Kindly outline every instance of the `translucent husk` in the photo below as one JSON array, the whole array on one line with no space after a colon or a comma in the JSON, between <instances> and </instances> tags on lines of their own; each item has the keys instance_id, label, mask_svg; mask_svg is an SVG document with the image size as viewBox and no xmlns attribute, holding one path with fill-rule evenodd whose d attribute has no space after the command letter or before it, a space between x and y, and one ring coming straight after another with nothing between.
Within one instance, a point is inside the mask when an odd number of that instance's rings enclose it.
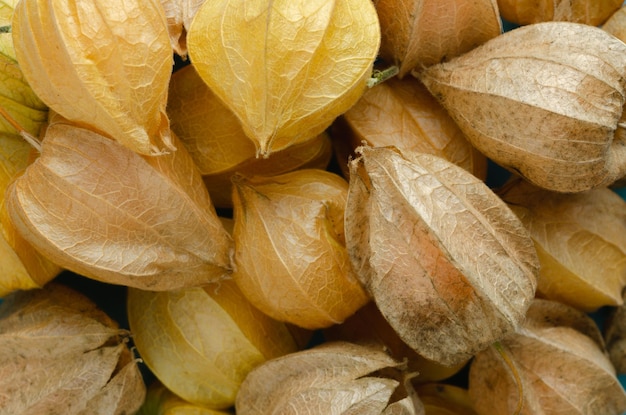
<instances>
[{"instance_id":1,"label":"translucent husk","mask_svg":"<svg viewBox=\"0 0 626 415\"><path fill-rule=\"evenodd\" d=\"M233 277L248 299L261 310L276 319L309 329L317 329L341 322L366 303L368 298L353 272L344 243L344 210L348 186L347 182L339 176L322 170L304 169L277 176L236 177L234 181L233 200L235 225L233 235L235 242L235 270Z\"/></svg>"},{"instance_id":2,"label":"translucent husk","mask_svg":"<svg viewBox=\"0 0 626 415\"><path fill-rule=\"evenodd\" d=\"M156 157L142 156L95 132L56 118L47 129L40 157L8 187L6 203L9 216L20 235L44 255L66 269L105 282L155 290L162 290L201 285L224 278L231 271L232 240L219 221L201 178L188 154L181 148L173 153Z\"/></svg>"},{"instance_id":3,"label":"translucent husk","mask_svg":"<svg viewBox=\"0 0 626 415\"><path fill-rule=\"evenodd\" d=\"M210 284L204 287L162 292L151 292L134 289L128 290L128 317L135 344L143 360L160 381L170 390L187 401L215 409L224 409L233 405L239 386L251 369L264 361L296 351L296 346L286 326L269 318L251 305L245 298L232 280L225 280L218 284Z\"/></svg>"},{"instance_id":4,"label":"translucent husk","mask_svg":"<svg viewBox=\"0 0 626 415\"><path fill-rule=\"evenodd\" d=\"M187 39L189 54L199 74L216 95L237 115L245 132L254 141L258 156L268 157L271 153L312 138L327 128L335 118L355 103L365 90L380 43L380 32L377 15L370 0L319 0L313 1L221 0L205 2L198 11L189 30Z\"/></svg>"},{"instance_id":5,"label":"translucent husk","mask_svg":"<svg viewBox=\"0 0 626 415\"><path fill-rule=\"evenodd\" d=\"M621 414L626 408L626 393L620 384L605 350L601 335L593 320L583 313L563 304L546 300L535 300L531 306L525 323L515 334L502 340L497 344L476 355L470 367L469 382L469 393L478 414L514 413L519 415L545 413L592 414Z\"/></svg>"},{"instance_id":6,"label":"translucent husk","mask_svg":"<svg viewBox=\"0 0 626 415\"><path fill-rule=\"evenodd\" d=\"M334 122L332 132L335 147L341 147L341 153L346 155L340 159L340 166L347 168L348 157L353 155L353 150L364 143L374 147L391 146L404 150L428 153L444 158L451 162L460 166L481 179L486 177L487 159L471 145L446 111L417 79L410 77L401 80L392 78L366 91L358 102Z\"/></svg>"},{"instance_id":7,"label":"translucent husk","mask_svg":"<svg viewBox=\"0 0 626 415\"><path fill-rule=\"evenodd\" d=\"M519 180L515 185L509 186L502 196L529 231L536 247L541 265L536 292L542 297L565 303L584 311L592 311L604 306L622 305L622 291L626 284L626 202L612 191L606 188L599 188L576 194L561 194L541 189Z\"/></svg>"},{"instance_id":8,"label":"translucent husk","mask_svg":"<svg viewBox=\"0 0 626 415\"><path fill-rule=\"evenodd\" d=\"M175 150L171 140L168 120L165 114L167 90L173 62L166 21L162 6L158 0L108 1L105 7L97 0L87 0L77 3L67 0L18 1L12 21L12 33L17 59L26 79L39 98L55 111L71 121L98 130L136 152L147 155L153 155Z\"/></svg>"},{"instance_id":9,"label":"translucent husk","mask_svg":"<svg viewBox=\"0 0 626 415\"><path fill-rule=\"evenodd\" d=\"M403 77L416 67L422 68L454 58L497 36L503 31L496 0L378 0L374 2L379 16L382 35L380 56L399 67L399 77Z\"/></svg>"}]
</instances>

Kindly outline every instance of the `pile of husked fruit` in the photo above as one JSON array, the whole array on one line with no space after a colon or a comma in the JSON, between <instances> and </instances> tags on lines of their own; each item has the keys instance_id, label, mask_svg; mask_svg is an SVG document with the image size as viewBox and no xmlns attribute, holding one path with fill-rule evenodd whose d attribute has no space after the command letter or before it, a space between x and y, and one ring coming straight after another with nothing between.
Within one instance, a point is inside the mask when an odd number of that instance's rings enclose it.
<instances>
[{"instance_id":1,"label":"pile of husked fruit","mask_svg":"<svg viewBox=\"0 0 626 415\"><path fill-rule=\"evenodd\" d=\"M0 415L358 414L363 415L621 414L626 411L626 393L617 375L626 373L626 201L618 194L626 182L626 10L619 1L445 0L0 0ZM589 315L608 316L600 328Z\"/></svg>"}]
</instances>

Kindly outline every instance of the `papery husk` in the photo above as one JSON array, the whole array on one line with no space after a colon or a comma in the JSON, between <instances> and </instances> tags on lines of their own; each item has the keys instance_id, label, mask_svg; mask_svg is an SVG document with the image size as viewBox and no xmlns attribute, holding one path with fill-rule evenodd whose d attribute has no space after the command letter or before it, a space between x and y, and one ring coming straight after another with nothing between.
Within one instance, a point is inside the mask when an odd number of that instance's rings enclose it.
<instances>
[{"instance_id":1,"label":"papery husk","mask_svg":"<svg viewBox=\"0 0 626 415\"><path fill-rule=\"evenodd\" d=\"M399 151L394 148L375 148L363 147L358 150L360 156L350 163L350 187L345 216L346 244L354 270L381 312L403 341L424 357L445 365L459 364L498 339L510 334L519 326L534 295L539 261L527 231L509 208L481 181L458 166L432 155Z\"/></svg>"},{"instance_id":2,"label":"papery husk","mask_svg":"<svg viewBox=\"0 0 626 415\"><path fill-rule=\"evenodd\" d=\"M485 180L487 168L486 158L471 145L447 112L418 80L412 77L401 79L392 78L366 91L359 101L333 123L332 133L336 146L348 146L342 153L353 157L353 150L364 143L375 147L394 146L402 150L416 151L436 155L462 167L479 178ZM340 166L347 166L347 157L340 158Z\"/></svg>"},{"instance_id":3,"label":"papery husk","mask_svg":"<svg viewBox=\"0 0 626 415\"><path fill-rule=\"evenodd\" d=\"M221 0L205 2L198 11L189 30L187 39L189 54L199 74L214 92L240 119L245 133L255 142L257 154L266 158L273 152L312 138L324 131L336 117L353 105L365 91L380 44L380 31L376 12L370 0L306 0L292 1L242 0L232 1Z\"/></svg>"},{"instance_id":4,"label":"papery husk","mask_svg":"<svg viewBox=\"0 0 626 415\"><path fill-rule=\"evenodd\" d=\"M193 159L202 175L213 175L230 170L241 163L256 156L256 149L254 143L245 134L237 117L211 90L198 75L193 65L189 65L175 72L172 76L169 89L167 112L170 119L172 131L178 136Z\"/></svg>"},{"instance_id":5,"label":"papery husk","mask_svg":"<svg viewBox=\"0 0 626 415\"><path fill-rule=\"evenodd\" d=\"M608 317L604 323L604 338L606 343L606 347L611 361L615 369L618 374L626 374L626 306L623 304L612 309Z\"/></svg>"},{"instance_id":6,"label":"papery husk","mask_svg":"<svg viewBox=\"0 0 626 415\"><path fill-rule=\"evenodd\" d=\"M201 79L192 65L179 69L172 77L168 102L168 115L170 116L172 129L180 139L196 163L215 206L223 208L232 208L232 187L231 178L237 173L245 175L263 175L267 176L283 174L297 169L310 168L326 169L332 155L332 146L326 133L322 133L311 139L275 152L268 158L257 158L255 145L245 134L239 121L230 109L223 104Z\"/></svg>"},{"instance_id":7,"label":"papery husk","mask_svg":"<svg viewBox=\"0 0 626 415\"><path fill-rule=\"evenodd\" d=\"M24 131L36 137L40 134L43 124L47 121L48 108L35 93L31 88L15 58L15 51L10 33L0 33L0 108L6 112ZM0 133L4 135L19 135L14 126L2 116L0 120Z\"/></svg>"},{"instance_id":8,"label":"papery husk","mask_svg":"<svg viewBox=\"0 0 626 415\"><path fill-rule=\"evenodd\" d=\"M449 378L459 372L466 364L466 360L454 366L445 366L429 360L419 355L401 339L380 312L374 302L369 302L341 324L334 325L324 330L324 338L330 341L346 341L352 343L368 345L375 345L385 349L395 360L405 362L408 371L415 374L410 380L416 384L440 381Z\"/></svg>"},{"instance_id":9,"label":"papery husk","mask_svg":"<svg viewBox=\"0 0 626 415\"><path fill-rule=\"evenodd\" d=\"M603 306L622 305L622 291L626 284L626 201L607 188L599 188L576 194L562 194L540 189L523 181L519 181L501 195L529 231L536 247L541 265L536 292L542 297L562 302L587 312L593 311Z\"/></svg>"},{"instance_id":10,"label":"papery husk","mask_svg":"<svg viewBox=\"0 0 626 415\"><path fill-rule=\"evenodd\" d=\"M208 408L195 404L190 403L182 399L169 390L157 380L149 386L145 400L137 415L228 415L233 413L229 411L216 410Z\"/></svg>"},{"instance_id":11,"label":"papery husk","mask_svg":"<svg viewBox=\"0 0 626 415\"><path fill-rule=\"evenodd\" d=\"M117 366L112 375L111 379L102 389L100 393L88 400L83 411L77 415L101 415L118 414L123 415L136 413L143 401L146 394L146 389L141 372L133 355L128 348L123 348Z\"/></svg>"},{"instance_id":12,"label":"papery husk","mask_svg":"<svg viewBox=\"0 0 626 415\"><path fill-rule=\"evenodd\" d=\"M309 329L317 329L340 323L366 303L369 299L353 272L344 241L344 211L349 184L338 175L323 170L305 169L277 176L265 177L259 176L249 177L237 176L234 181L233 201L235 225L233 233L235 244L235 270L233 277L251 303L273 318Z\"/></svg>"},{"instance_id":13,"label":"papery husk","mask_svg":"<svg viewBox=\"0 0 626 415\"><path fill-rule=\"evenodd\" d=\"M6 204L10 218L19 233L40 252L64 268L100 281L154 290L164 290L200 285L227 277L231 268L232 240L219 221L200 176L188 154L182 148L171 154L156 157L142 156L95 132L60 121L49 125L44 139L41 156L8 188Z\"/></svg>"},{"instance_id":14,"label":"papery husk","mask_svg":"<svg viewBox=\"0 0 626 415\"><path fill-rule=\"evenodd\" d=\"M602 26L602 29L616 37L624 42L626 41L626 7L620 7L606 20Z\"/></svg>"},{"instance_id":15,"label":"papery husk","mask_svg":"<svg viewBox=\"0 0 626 415\"><path fill-rule=\"evenodd\" d=\"M0 363L0 388L3 392L4 399L0 400L0 414L25 414L62 413L66 415L121 415L136 412L142 404L145 394L145 387L136 362L126 344L126 336L109 317L97 308L95 304L78 292L60 285L51 283L42 289L15 293L6 297L0 307L0 354L4 357Z\"/></svg>"},{"instance_id":16,"label":"papery husk","mask_svg":"<svg viewBox=\"0 0 626 415\"><path fill-rule=\"evenodd\" d=\"M203 4L205 0L161 0L167 22L167 26L173 51L185 60L187 58L186 35L188 29L195 14L199 7Z\"/></svg>"},{"instance_id":17,"label":"papery husk","mask_svg":"<svg viewBox=\"0 0 626 415\"><path fill-rule=\"evenodd\" d=\"M296 345L284 324L275 321L263 314L248 302L232 280L225 280L218 284L209 284L204 287L162 292L152 292L135 289L129 289L127 305L129 322L135 344L142 359L160 381L172 392L189 402L215 409L224 409L233 405L240 385L250 370L267 360L296 351Z\"/></svg>"},{"instance_id":18,"label":"papery husk","mask_svg":"<svg viewBox=\"0 0 626 415\"><path fill-rule=\"evenodd\" d=\"M390 414L424 414L419 410L420 402L410 400L411 392L408 393L409 400L402 401L405 406L404 412L396 405L396 412L385 410L393 404L389 399L401 382L386 376L384 372L377 375L378 371L394 369L402 371L401 363L395 361L380 349L343 342L330 342L302 351L271 360L253 370L244 381L238 394L235 406L237 415L277 413L286 414L321 414L332 413L369 415Z\"/></svg>"},{"instance_id":19,"label":"papery husk","mask_svg":"<svg viewBox=\"0 0 626 415\"><path fill-rule=\"evenodd\" d=\"M12 30L17 59L26 79L39 98L57 113L74 122L91 127L113 138L133 151L147 155L153 155L175 150L170 137L169 123L165 113L168 86L173 62L165 15L159 0L108 1L105 8L98 0L86 0L79 3L67 0L20 1L15 8Z\"/></svg>"},{"instance_id":20,"label":"papery husk","mask_svg":"<svg viewBox=\"0 0 626 415\"><path fill-rule=\"evenodd\" d=\"M285 174L296 170L313 169L323 170L327 168L333 154L333 149L330 138L325 132L310 140L273 153L269 158L261 158L251 157L234 167L230 170L216 174L203 176L204 183L210 194L215 207L228 208L233 208L233 186L232 181L235 175L251 176L255 175L266 176L275 176Z\"/></svg>"},{"instance_id":21,"label":"papery husk","mask_svg":"<svg viewBox=\"0 0 626 415\"><path fill-rule=\"evenodd\" d=\"M607 185L626 174L626 146L623 139L615 135L625 99L626 65L626 44L598 28L582 24L563 22L549 22L525 26L506 33L449 62L433 66L416 74L445 107L473 145L498 164L521 175L538 186L560 192L576 192Z\"/></svg>"},{"instance_id":22,"label":"papery husk","mask_svg":"<svg viewBox=\"0 0 626 415\"><path fill-rule=\"evenodd\" d=\"M429 383L416 386L416 392L420 398L424 406L426 415L477 415L474 409L467 389L453 385L441 383Z\"/></svg>"},{"instance_id":23,"label":"papery husk","mask_svg":"<svg viewBox=\"0 0 626 415\"><path fill-rule=\"evenodd\" d=\"M621 415L626 409L626 394L616 376L615 371L606 353L600 332L594 322L583 313L563 304L546 300L535 300L531 306L526 321L517 333L504 339L497 345L477 354L471 364L469 376L469 393L478 414L514 413L521 414L594 414Z\"/></svg>"},{"instance_id":24,"label":"papery husk","mask_svg":"<svg viewBox=\"0 0 626 415\"><path fill-rule=\"evenodd\" d=\"M541 22L554 21L565 21L581 23L593 26L598 26L607 20L622 4L623 0L510 0L497 0L500 13L502 17L510 22L520 25L524 25Z\"/></svg>"},{"instance_id":25,"label":"papery husk","mask_svg":"<svg viewBox=\"0 0 626 415\"><path fill-rule=\"evenodd\" d=\"M18 135L4 133L0 133L0 254L0 298L16 290L24 290L41 287L60 273L61 268L45 258L28 243L23 238L17 231L8 217L4 198L6 189L10 182L29 164L31 157L31 146Z\"/></svg>"},{"instance_id":26,"label":"papery husk","mask_svg":"<svg viewBox=\"0 0 626 415\"><path fill-rule=\"evenodd\" d=\"M16 5L19 0L2 0L0 3L0 27L6 27L11 25L12 18L14 11Z\"/></svg>"},{"instance_id":27,"label":"papery husk","mask_svg":"<svg viewBox=\"0 0 626 415\"><path fill-rule=\"evenodd\" d=\"M465 53L488 40L501 34L502 26L496 0L375 0L374 2L380 21L382 35L380 56L399 67L399 78L403 77L416 67L422 68L445 61Z\"/></svg>"}]
</instances>

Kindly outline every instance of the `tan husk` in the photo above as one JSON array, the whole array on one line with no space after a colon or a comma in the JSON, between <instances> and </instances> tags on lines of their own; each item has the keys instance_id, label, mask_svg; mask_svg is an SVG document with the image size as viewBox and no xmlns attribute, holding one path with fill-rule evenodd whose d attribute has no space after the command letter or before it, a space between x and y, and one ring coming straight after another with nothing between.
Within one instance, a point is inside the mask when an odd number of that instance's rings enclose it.
<instances>
[{"instance_id":1,"label":"tan husk","mask_svg":"<svg viewBox=\"0 0 626 415\"><path fill-rule=\"evenodd\" d=\"M4 393L0 403L0 414L25 414L62 413L68 415L120 415L137 412L145 397L145 387L136 362L125 343L121 330L89 300L77 292L63 286L50 283L43 289L15 293L6 297L0 308L0 353L3 358L0 364L0 389Z\"/></svg>"},{"instance_id":2,"label":"tan husk","mask_svg":"<svg viewBox=\"0 0 626 415\"><path fill-rule=\"evenodd\" d=\"M341 322L366 303L369 298L354 275L345 246L343 223L348 184L342 177L326 171L313 169L303 169L277 176L266 177L258 176L248 178L238 175L234 181L233 200L235 225L233 233L235 244L235 270L233 277L248 299L262 311L278 320L288 322L307 329L317 329Z\"/></svg>"},{"instance_id":3,"label":"tan husk","mask_svg":"<svg viewBox=\"0 0 626 415\"><path fill-rule=\"evenodd\" d=\"M310 140L290 146L285 149L274 152L267 158L261 158L251 157L229 170L216 174L207 174L202 177L216 207L233 208L232 198L233 190L232 179L237 174L248 176L258 175L263 176L272 176L281 175L295 170L308 169L326 169L333 154L333 149L330 138L325 132Z\"/></svg>"},{"instance_id":4,"label":"tan husk","mask_svg":"<svg viewBox=\"0 0 626 415\"><path fill-rule=\"evenodd\" d=\"M225 280L218 284L209 284L204 287L162 292L152 292L135 289L129 289L127 305L129 324L138 350L145 363L166 387L185 400L214 409L224 409L233 405L240 385L250 370L267 360L296 351L296 346L286 326L270 318L255 308L248 302L232 280Z\"/></svg>"},{"instance_id":5,"label":"tan husk","mask_svg":"<svg viewBox=\"0 0 626 415\"><path fill-rule=\"evenodd\" d=\"M181 148L171 154L156 157L142 156L95 132L62 122L55 122L48 127L41 155L8 189L6 204L10 217L19 233L31 244L56 263L79 274L105 282L155 290L164 290L199 285L224 278L231 270L232 240L219 221L200 176L188 154Z\"/></svg>"},{"instance_id":6,"label":"tan husk","mask_svg":"<svg viewBox=\"0 0 626 415\"><path fill-rule=\"evenodd\" d=\"M402 340L381 314L374 302L369 302L341 324L333 325L323 331L325 340L344 341L360 344L371 345L377 345L386 350L395 360L406 362L407 370L416 375L411 379L414 384L421 383L440 381L450 377L457 373L466 365L465 361L453 366L445 366L424 358L418 354Z\"/></svg>"},{"instance_id":7,"label":"tan husk","mask_svg":"<svg viewBox=\"0 0 626 415\"><path fill-rule=\"evenodd\" d=\"M383 58L399 67L399 77L403 77L416 67L422 68L454 58L499 35L503 31L496 0L375 0L374 2L380 20L382 40L380 54Z\"/></svg>"},{"instance_id":8,"label":"tan husk","mask_svg":"<svg viewBox=\"0 0 626 415\"><path fill-rule=\"evenodd\" d=\"M413 77L408 77L401 80L392 78L366 91L358 102L334 122L332 133L337 146L350 146L348 153L364 143L376 147L393 145L401 150L417 151L436 155L460 166L481 179L486 178L487 159L471 145L448 114L421 83ZM342 159L339 164L347 165Z\"/></svg>"},{"instance_id":9,"label":"tan husk","mask_svg":"<svg viewBox=\"0 0 626 415\"><path fill-rule=\"evenodd\" d=\"M214 92L240 119L245 132L255 143L258 155L266 157L273 152L312 138L327 128L335 118L355 103L365 90L380 43L380 32L377 15L371 0L313 0L288 1L242 0L233 1L220 0L205 2L198 11L189 30L187 39L189 54L199 74Z\"/></svg>"},{"instance_id":10,"label":"tan husk","mask_svg":"<svg viewBox=\"0 0 626 415\"><path fill-rule=\"evenodd\" d=\"M226 411L212 409L199 405L190 403L182 399L169 390L158 381L154 381L148 388L146 398L144 403L136 415L232 415L231 411Z\"/></svg>"},{"instance_id":11,"label":"tan husk","mask_svg":"<svg viewBox=\"0 0 626 415\"><path fill-rule=\"evenodd\" d=\"M626 284L626 201L607 188L599 188L576 194L561 194L541 189L520 180L501 195L529 231L537 249L541 265L538 281L537 292L542 297L565 303L584 311L592 311L604 306L622 305L622 291Z\"/></svg>"},{"instance_id":12,"label":"tan husk","mask_svg":"<svg viewBox=\"0 0 626 415\"><path fill-rule=\"evenodd\" d=\"M477 415L474 409L467 390L454 385L442 383L429 383L416 386L416 391L425 408L426 415Z\"/></svg>"},{"instance_id":13,"label":"tan husk","mask_svg":"<svg viewBox=\"0 0 626 415\"><path fill-rule=\"evenodd\" d=\"M164 10L172 48L174 52L184 59L187 59L186 35L187 31L198 8L203 4L205 0L160 0Z\"/></svg>"},{"instance_id":14,"label":"tan husk","mask_svg":"<svg viewBox=\"0 0 626 415\"><path fill-rule=\"evenodd\" d=\"M538 186L561 192L577 192L609 184L626 174L626 146L621 139L613 140L623 110L626 76L626 44L598 28L582 24L562 22L549 22L531 25L512 30L449 62L433 66L417 75L450 113L470 142L488 157L504 167L517 172Z\"/></svg>"},{"instance_id":15,"label":"tan husk","mask_svg":"<svg viewBox=\"0 0 626 415\"><path fill-rule=\"evenodd\" d=\"M361 147L360 156L350 163L350 186L345 218L346 244L354 269L386 319L404 341L422 356L445 365L459 364L498 339L514 331L520 323L534 295L538 262L535 250L527 231L507 206L481 181L458 166L432 155L399 151L393 148L375 148Z\"/></svg>"},{"instance_id":16,"label":"tan husk","mask_svg":"<svg viewBox=\"0 0 626 415\"><path fill-rule=\"evenodd\" d=\"M86 0L79 3L67 0L43 1L21 1L16 5L12 29L17 59L27 81L35 92L49 107L69 120L89 126L113 138L134 151L144 154L157 154L175 149L170 137L169 124L165 112L168 84L172 68L172 52L163 8L158 0L108 0L105 6L96 0Z\"/></svg>"},{"instance_id":17,"label":"tan husk","mask_svg":"<svg viewBox=\"0 0 626 415\"><path fill-rule=\"evenodd\" d=\"M189 65L173 73L170 83L167 110L172 130L182 142L192 157L202 175L213 175L229 170L248 159L255 158L256 149L254 143L245 134L237 117L211 90L198 75L193 65Z\"/></svg>"},{"instance_id":18,"label":"tan husk","mask_svg":"<svg viewBox=\"0 0 626 415\"><path fill-rule=\"evenodd\" d=\"M614 308L605 322L604 337L611 362L614 366L618 374L626 374L626 306L623 304Z\"/></svg>"},{"instance_id":19,"label":"tan husk","mask_svg":"<svg viewBox=\"0 0 626 415\"><path fill-rule=\"evenodd\" d=\"M623 0L498 0L498 5L501 16L510 22L521 25L550 21L565 21L582 23L593 26L597 26L603 23L614 12L622 5Z\"/></svg>"},{"instance_id":20,"label":"tan husk","mask_svg":"<svg viewBox=\"0 0 626 415\"><path fill-rule=\"evenodd\" d=\"M470 367L469 380L469 392L477 412L482 415L511 413L532 415L541 414L594 414L621 415L626 409L626 395L606 354L600 332L592 320L581 312L562 304L546 300L535 300L531 306L526 321L517 333L502 340L500 344L476 355Z\"/></svg>"},{"instance_id":21,"label":"tan husk","mask_svg":"<svg viewBox=\"0 0 626 415\"><path fill-rule=\"evenodd\" d=\"M384 369L402 370L401 364L395 361L380 349L343 342L329 342L316 347L271 360L253 370L242 384L236 400L235 408L238 415L278 413L309 414L321 414L332 413L369 415L390 414L424 414L419 401L410 399L403 402L405 410L386 411L391 396L399 385L400 381L375 373ZM411 391L407 391L407 397L411 397Z\"/></svg>"},{"instance_id":22,"label":"tan husk","mask_svg":"<svg viewBox=\"0 0 626 415\"><path fill-rule=\"evenodd\" d=\"M621 40L626 41L626 7L621 7L611 15L607 21L602 25L602 29L606 31ZM620 4L622 3L620 0Z\"/></svg>"}]
</instances>

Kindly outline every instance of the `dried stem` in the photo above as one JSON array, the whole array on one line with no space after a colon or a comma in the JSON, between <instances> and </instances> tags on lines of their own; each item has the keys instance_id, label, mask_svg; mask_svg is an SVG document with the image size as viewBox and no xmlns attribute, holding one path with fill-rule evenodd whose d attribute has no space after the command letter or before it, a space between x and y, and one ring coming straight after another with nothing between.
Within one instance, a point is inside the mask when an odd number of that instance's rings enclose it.
<instances>
[{"instance_id":1,"label":"dried stem","mask_svg":"<svg viewBox=\"0 0 626 415\"><path fill-rule=\"evenodd\" d=\"M8 113L5 109L0 106L0 115L14 128L15 128L19 135L34 148L39 152L41 152L41 142L35 137L29 133L12 117Z\"/></svg>"},{"instance_id":2,"label":"dried stem","mask_svg":"<svg viewBox=\"0 0 626 415\"><path fill-rule=\"evenodd\" d=\"M514 379L517 386L518 394L518 402L513 415L519 415L523 408L523 388L522 381L516 366L510 357L506 352L502 344L498 341L492 344L492 345L499 354L509 368L512 374Z\"/></svg>"},{"instance_id":3,"label":"dried stem","mask_svg":"<svg viewBox=\"0 0 626 415\"><path fill-rule=\"evenodd\" d=\"M371 78L367 82L367 87L371 88L395 76L399 73L399 67L394 65L382 70L375 69L372 74Z\"/></svg>"}]
</instances>

